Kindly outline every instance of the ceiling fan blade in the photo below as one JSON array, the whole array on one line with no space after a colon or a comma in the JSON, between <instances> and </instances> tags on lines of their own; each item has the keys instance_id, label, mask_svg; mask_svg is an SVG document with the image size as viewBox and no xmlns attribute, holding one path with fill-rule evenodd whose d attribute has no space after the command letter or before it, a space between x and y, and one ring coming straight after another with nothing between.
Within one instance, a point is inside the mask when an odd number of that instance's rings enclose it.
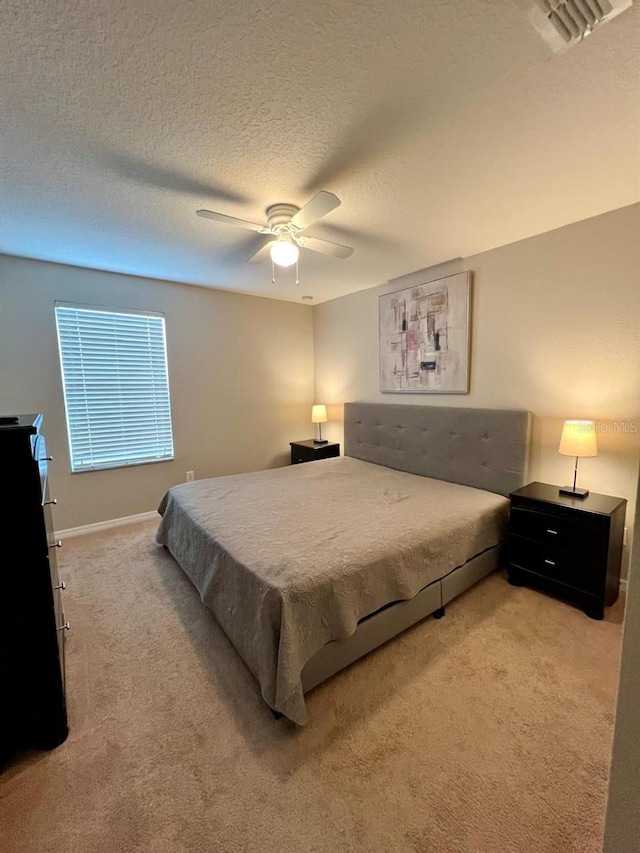
<instances>
[{"instance_id":1,"label":"ceiling fan blade","mask_svg":"<svg viewBox=\"0 0 640 853\"><path fill-rule=\"evenodd\" d=\"M268 226L255 223L212 211L202 209L195 211L197 215L203 218L219 221L224 223L241 227L264 234L270 234L271 232Z\"/></svg>"},{"instance_id":2,"label":"ceiling fan blade","mask_svg":"<svg viewBox=\"0 0 640 853\"><path fill-rule=\"evenodd\" d=\"M339 206L341 203L340 199L332 193L324 191L320 191L303 207L295 214L291 221L293 225L301 229L305 229L318 220Z\"/></svg>"},{"instance_id":3,"label":"ceiling fan blade","mask_svg":"<svg viewBox=\"0 0 640 853\"><path fill-rule=\"evenodd\" d=\"M345 259L351 256L354 250L350 247L316 238L304 236L298 239L299 244L304 248L332 256L338 258Z\"/></svg>"},{"instance_id":4,"label":"ceiling fan blade","mask_svg":"<svg viewBox=\"0 0 640 853\"><path fill-rule=\"evenodd\" d=\"M255 264L261 263L265 261L269 258L269 252L271 245L276 241L268 240L248 261L248 263Z\"/></svg>"},{"instance_id":5,"label":"ceiling fan blade","mask_svg":"<svg viewBox=\"0 0 640 853\"><path fill-rule=\"evenodd\" d=\"M169 165L164 165L144 159L139 159L130 154L108 148L98 148L99 163L128 181L148 187L154 187L178 193L190 195L205 199L210 203L217 202L224 202L236 204L247 204L250 199L227 188L218 182L214 184L200 177L194 172L190 173Z\"/></svg>"}]
</instances>

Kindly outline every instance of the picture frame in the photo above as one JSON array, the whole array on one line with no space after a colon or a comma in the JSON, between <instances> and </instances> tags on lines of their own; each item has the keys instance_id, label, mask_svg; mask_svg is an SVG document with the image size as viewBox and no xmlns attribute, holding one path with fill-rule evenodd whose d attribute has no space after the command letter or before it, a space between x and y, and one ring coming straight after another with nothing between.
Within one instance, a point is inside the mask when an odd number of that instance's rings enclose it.
<instances>
[{"instance_id":1,"label":"picture frame","mask_svg":"<svg viewBox=\"0 0 640 853\"><path fill-rule=\"evenodd\" d=\"M381 393L464 394L469 393L470 381L471 293L472 278L470 270L458 273L379 296L379 385Z\"/></svg>"}]
</instances>

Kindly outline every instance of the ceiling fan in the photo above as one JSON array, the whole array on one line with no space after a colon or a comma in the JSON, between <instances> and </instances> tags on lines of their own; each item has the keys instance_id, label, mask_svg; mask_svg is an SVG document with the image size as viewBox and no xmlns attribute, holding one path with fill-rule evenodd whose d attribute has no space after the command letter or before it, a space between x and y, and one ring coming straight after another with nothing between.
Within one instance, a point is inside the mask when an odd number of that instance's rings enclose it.
<instances>
[{"instance_id":1,"label":"ceiling fan","mask_svg":"<svg viewBox=\"0 0 640 853\"><path fill-rule=\"evenodd\" d=\"M343 259L348 258L353 252L353 248L305 235L304 232L312 225L341 204L340 198L330 192L320 191L306 205L299 209L296 205L280 203L269 206L266 211L268 225L264 225L236 218L222 213L202 209L195 212L198 216L251 230L265 236L265 242L249 260L250 263L260 263L270 256L273 264L284 267L290 266L297 263L300 247Z\"/></svg>"}]
</instances>

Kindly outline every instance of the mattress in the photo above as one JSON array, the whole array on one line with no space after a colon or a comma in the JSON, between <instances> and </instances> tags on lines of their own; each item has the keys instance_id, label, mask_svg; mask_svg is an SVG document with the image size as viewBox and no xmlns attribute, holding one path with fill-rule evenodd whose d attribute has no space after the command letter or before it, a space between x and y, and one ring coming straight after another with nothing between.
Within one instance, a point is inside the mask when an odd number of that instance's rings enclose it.
<instances>
[{"instance_id":1,"label":"mattress","mask_svg":"<svg viewBox=\"0 0 640 853\"><path fill-rule=\"evenodd\" d=\"M508 499L491 492L411 474L353 458L343 457L290 467L197 481L171 488L158 507L162 517L156 541L168 547L259 682L266 703L300 725L307 723L301 676L304 665L325 643L353 635L359 620L392 602L411 598L423 588L502 540L508 520Z\"/></svg>"}]
</instances>

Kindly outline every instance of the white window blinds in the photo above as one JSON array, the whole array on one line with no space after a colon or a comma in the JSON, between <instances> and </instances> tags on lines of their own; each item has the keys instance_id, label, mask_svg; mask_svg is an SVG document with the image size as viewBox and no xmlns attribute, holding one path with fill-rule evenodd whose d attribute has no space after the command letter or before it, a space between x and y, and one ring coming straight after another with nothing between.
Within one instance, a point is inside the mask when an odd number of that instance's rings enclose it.
<instances>
[{"instance_id":1,"label":"white window blinds","mask_svg":"<svg viewBox=\"0 0 640 853\"><path fill-rule=\"evenodd\" d=\"M55 308L72 466L74 472L131 465L173 459L173 448L164 318L162 314L90 308L57 303Z\"/></svg>"}]
</instances>

